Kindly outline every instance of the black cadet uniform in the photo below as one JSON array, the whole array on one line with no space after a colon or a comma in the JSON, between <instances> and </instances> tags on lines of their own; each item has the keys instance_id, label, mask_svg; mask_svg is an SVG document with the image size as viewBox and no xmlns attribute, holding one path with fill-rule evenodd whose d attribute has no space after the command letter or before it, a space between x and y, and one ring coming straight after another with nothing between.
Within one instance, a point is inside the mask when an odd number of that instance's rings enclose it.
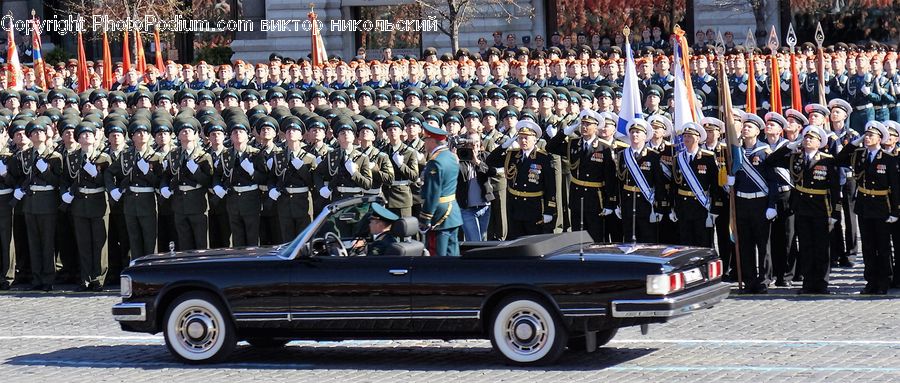
<instances>
[{"instance_id":1,"label":"black cadet uniform","mask_svg":"<svg viewBox=\"0 0 900 383\"><path fill-rule=\"evenodd\" d=\"M818 151L811 155L798 151L793 152L785 145L766 158L766 163L772 166L787 168L790 172L794 189L791 195L791 208L794 214L794 225L800 244L800 255L798 261L798 271L803 277L803 289L799 292L818 294L827 292L830 264L829 253L830 219L837 221L840 217L840 183L835 158L829 154ZM815 136L824 135L824 131L819 131ZM827 141L827 137L822 137L822 141Z\"/></svg>"},{"instance_id":2,"label":"black cadet uniform","mask_svg":"<svg viewBox=\"0 0 900 383\"><path fill-rule=\"evenodd\" d=\"M658 236L657 223L651 222L651 214L658 214L665 215L669 212L658 208L661 204L660 198L665 198L665 191L667 180L662 171L661 154L655 150L646 146L635 153L626 148L617 152L617 174L619 181L619 205L623 227L623 237L626 242L657 242ZM651 201L643 193L626 163L625 155L634 155L636 163L647 182L650 192L654 193L654 197Z\"/></svg>"},{"instance_id":3,"label":"black cadet uniform","mask_svg":"<svg viewBox=\"0 0 900 383\"><path fill-rule=\"evenodd\" d=\"M104 173L111 161L107 154L96 149L89 153L79 150L69 152L63 160L63 176L61 190L63 203L71 205L71 214L73 218L75 235L78 245L80 274L81 274L79 289L90 288L97 291L102 289L108 268L108 260L102 252L107 240L107 203L104 185ZM79 124L75 132L77 137L83 134L95 134L94 124L86 121Z\"/></svg>"},{"instance_id":4,"label":"black cadet uniform","mask_svg":"<svg viewBox=\"0 0 900 383\"><path fill-rule=\"evenodd\" d=\"M706 222L711 218L711 214L718 214L722 206L715 203L722 200L723 189L718 185L718 175L720 166L713 151L698 149L696 153L685 152L674 157L673 172L674 187L673 196L673 208L676 214L678 230L678 239L680 244L693 246L708 247L712 245L712 238L713 222ZM690 176L694 178L705 196L699 198L689 184ZM682 170L682 163L687 164L686 168L693 175L686 175ZM700 202L701 198L706 198L706 206Z\"/></svg>"}]
</instances>

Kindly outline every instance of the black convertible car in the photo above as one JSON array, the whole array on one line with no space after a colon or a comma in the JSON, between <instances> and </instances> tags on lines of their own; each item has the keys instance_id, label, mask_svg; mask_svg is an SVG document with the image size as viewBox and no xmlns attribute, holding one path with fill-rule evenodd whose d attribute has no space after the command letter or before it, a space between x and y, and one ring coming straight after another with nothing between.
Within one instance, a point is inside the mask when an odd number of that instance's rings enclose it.
<instances>
[{"instance_id":1,"label":"black convertible car","mask_svg":"<svg viewBox=\"0 0 900 383\"><path fill-rule=\"evenodd\" d=\"M415 218L404 218L391 228L397 237L406 238L382 256L368 256L356 246L375 197L358 197L330 204L293 242L278 246L181 252L148 256L137 259L122 273L122 302L111 308L114 317L125 331L156 333L162 331L169 351L178 359L191 363L223 361L241 339L256 347L280 347L292 340L392 339L448 339L487 338L504 358L517 365L552 364L566 348L590 351L612 339L619 327L658 323L714 305L727 297L730 287L720 281L723 265L712 249L646 244L595 244L582 232L531 236L512 241L463 243L461 257L428 257L421 243L408 239L419 230Z\"/></svg>"}]
</instances>

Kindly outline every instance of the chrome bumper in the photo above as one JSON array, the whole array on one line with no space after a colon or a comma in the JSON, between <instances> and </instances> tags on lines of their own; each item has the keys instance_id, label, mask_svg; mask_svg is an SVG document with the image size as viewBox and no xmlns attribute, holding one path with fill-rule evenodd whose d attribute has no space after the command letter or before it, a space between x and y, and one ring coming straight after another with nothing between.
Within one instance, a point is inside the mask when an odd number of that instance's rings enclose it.
<instances>
[{"instance_id":1,"label":"chrome bumper","mask_svg":"<svg viewBox=\"0 0 900 383\"><path fill-rule=\"evenodd\" d=\"M146 321L146 303L120 303L112 306L112 313L114 320L122 322L141 322Z\"/></svg>"},{"instance_id":2,"label":"chrome bumper","mask_svg":"<svg viewBox=\"0 0 900 383\"><path fill-rule=\"evenodd\" d=\"M710 286L683 294L655 299L623 300L615 300L611 302L611 312L613 317L627 318L636 317L673 317L687 314L697 310L710 307L724 300L729 294L731 288L728 284L720 282Z\"/></svg>"}]
</instances>

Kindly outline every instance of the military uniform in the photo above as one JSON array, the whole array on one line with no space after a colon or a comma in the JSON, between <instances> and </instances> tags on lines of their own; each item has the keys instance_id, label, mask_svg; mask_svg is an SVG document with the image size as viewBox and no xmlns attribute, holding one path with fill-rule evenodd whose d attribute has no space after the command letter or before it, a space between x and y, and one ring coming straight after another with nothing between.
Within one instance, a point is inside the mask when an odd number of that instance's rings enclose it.
<instances>
[{"instance_id":1,"label":"military uniform","mask_svg":"<svg viewBox=\"0 0 900 383\"><path fill-rule=\"evenodd\" d=\"M615 164L612 151L610 147L602 143L600 139L595 137L588 142L582 137L567 136L559 133L548 143L547 148L549 152L565 157L570 169L571 179L569 186L569 211L571 215L573 231L587 230L596 242L604 241L606 234L601 213L615 204L607 190L618 190Z\"/></svg>"},{"instance_id":2,"label":"military uniform","mask_svg":"<svg viewBox=\"0 0 900 383\"><path fill-rule=\"evenodd\" d=\"M315 169L314 174L314 183L320 194L329 201L338 201L345 198L362 195L363 191L372 188L372 175L368 157L364 155L352 145L347 150L337 149L327 154ZM351 174L346 165L348 160L355 165L355 172ZM328 192L322 193L322 188L327 188Z\"/></svg>"},{"instance_id":3,"label":"military uniform","mask_svg":"<svg viewBox=\"0 0 900 383\"><path fill-rule=\"evenodd\" d=\"M799 273L803 276L803 288L800 292L811 293L827 293L830 260L828 255L829 219L836 221L840 216L840 185L835 158L829 154L818 151L811 155L801 152L792 152L787 146L783 146L770 155L765 161L771 165L789 169L793 184L793 190L790 203L795 216L794 223L801 246L798 262Z\"/></svg>"},{"instance_id":4,"label":"military uniform","mask_svg":"<svg viewBox=\"0 0 900 383\"><path fill-rule=\"evenodd\" d=\"M646 146L638 151L633 151L630 147L619 151L616 155L617 175L620 187L617 191L619 195L618 201L623 227L623 236L625 241L652 242L657 242L658 235L656 222L651 222L652 215L657 214L665 215L669 212L659 209L661 200L666 198L665 191L667 182L662 170L661 154L655 150ZM633 158L638 169L647 182L649 196L644 195L626 161L629 154ZM655 197L657 192L660 197Z\"/></svg>"},{"instance_id":5,"label":"military uniform","mask_svg":"<svg viewBox=\"0 0 900 383\"><path fill-rule=\"evenodd\" d=\"M875 113L875 120L877 121L884 122L889 120L891 116L891 111L896 105L896 100L894 95L891 91L892 80L884 75L880 75L874 78L873 83L874 87L873 92L878 95L878 100L873 102Z\"/></svg>"},{"instance_id":6,"label":"military uniform","mask_svg":"<svg viewBox=\"0 0 900 383\"><path fill-rule=\"evenodd\" d=\"M267 185L267 176L266 159L260 150L248 146L242 152L235 148L226 149L223 153L219 165L215 171L216 175L213 188L220 197L224 196L231 234L232 245L236 247L255 246L260 245L260 213L262 209L262 197L260 191L260 185Z\"/></svg>"},{"instance_id":7,"label":"military uniform","mask_svg":"<svg viewBox=\"0 0 900 383\"><path fill-rule=\"evenodd\" d=\"M184 148L174 150L169 153L165 160L167 164L162 180L161 187L164 198L168 193L174 215L177 238L176 246L178 250L206 249L208 245L207 234L208 230L207 203L206 193L212 182L212 159L200 146L196 146L190 152Z\"/></svg>"},{"instance_id":8,"label":"military uniform","mask_svg":"<svg viewBox=\"0 0 900 383\"><path fill-rule=\"evenodd\" d=\"M333 147L328 145L323 142L317 145L311 144L306 146L304 149L315 157L315 160L313 170L326 158L329 152L333 151ZM329 202L328 200L320 195L317 190L311 191L313 204L313 216L315 216L324 209L324 208Z\"/></svg>"},{"instance_id":9,"label":"military uniform","mask_svg":"<svg viewBox=\"0 0 900 383\"><path fill-rule=\"evenodd\" d=\"M214 189L210 188L207 195L209 207L208 211L209 225L209 244L210 248L225 248L231 246L231 230L228 211L225 200L216 194ZM204 148L209 154L213 164L213 169L214 179L221 176L220 169L223 155L227 149L223 147L216 151L211 148ZM224 130L223 126L218 126L218 128ZM207 136L210 134L207 129Z\"/></svg>"},{"instance_id":10,"label":"military uniform","mask_svg":"<svg viewBox=\"0 0 900 383\"><path fill-rule=\"evenodd\" d=\"M286 241L291 240L311 222L310 209L311 202L310 195L310 189L314 187L313 178L316 157L302 148L295 152L288 149L283 150L280 154L274 157L273 166L270 176L270 183L269 188L277 191L276 205L279 219L282 238Z\"/></svg>"},{"instance_id":11,"label":"military uniform","mask_svg":"<svg viewBox=\"0 0 900 383\"><path fill-rule=\"evenodd\" d=\"M507 240L512 240L522 236L552 232L552 223L543 223L544 215L555 216L557 212L556 173L550 155L536 147L527 155L521 149L513 148L505 149L501 146L491 152L486 161L490 167L503 167L507 182L507 221L508 225Z\"/></svg>"},{"instance_id":12,"label":"military uniform","mask_svg":"<svg viewBox=\"0 0 900 383\"><path fill-rule=\"evenodd\" d=\"M140 152L134 147L129 148L113 161L105 175L105 181L106 187L112 199L121 202L132 258L137 258L154 253L157 245L157 204L155 191L159 184L163 170L162 162L165 158L148 146ZM131 133L135 132L132 127Z\"/></svg>"},{"instance_id":13,"label":"military uniform","mask_svg":"<svg viewBox=\"0 0 900 383\"><path fill-rule=\"evenodd\" d=\"M506 190L507 186L504 168L500 167L495 167L490 178L493 198L490 202L490 214L487 235L488 240L504 240L507 230L507 209ZM485 134L482 140L482 149L489 153L501 145L508 137L496 128ZM501 114L505 112L501 110Z\"/></svg>"},{"instance_id":14,"label":"military uniform","mask_svg":"<svg viewBox=\"0 0 900 383\"><path fill-rule=\"evenodd\" d=\"M13 154L8 148L5 147L0 150L0 291L10 287L14 281L16 268L16 259L15 252L11 252L13 223L13 190L15 186L9 167L13 164L12 158Z\"/></svg>"},{"instance_id":15,"label":"military uniform","mask_svg":"<svg viewBox=\"0 0 900 383\"><path fill-rule=\"evenodd\" d=\"M862 133L867 122L875 119L874 103L880 100L879 96L874 90L874 80L870 73L863 75L856 75L851 77L848 81L848 96L847 101L855 107L850 117L850 128Z\"/></svg>"},{"instance_id":16,"label":"military uniform","mask_svg":"<svg viewBox=\"0 0 900 383\"><path fill-rule=\"evenodd\" d=\"M840 201L841 207L840 211L843 215L843 219L835 223L831 240L830 252L832 264L839 262L846 266L851 266L848 256L858 254L859 250L858 225L855 212L856 192L856 180L850 167L838 167L838 175L841 187ZM825 151L835 157L844 148L861 135L854 130L845 127L839 134L832 133L829 144Z\"/></svg>"},{"instance_id":17,"label":"military uniform","mask_svg":"<svg viewBox=\"0 0 900 383\"><path fill-rule=\"evenodd\" d=\"M794 212L791 205L793 180L787 167L780 162L767 163L772 172L772 189L770 193L776 194L776 205L777 215L775 219L771 221L770 232L770 251L772 262L772 270L776 285L786 285L786 280L792 280L797 266L792 256L796 239L794 219ZM769 144L770 151L773 152L787 145L787 140L780 137L775 144Z\"/></svg>"},{"instance_id":18,"label":"military uniform","mask_svg":"<svg viewBox=\"0 0 900 383\"><path fill-rule=\"evenodd\" d=\"M385 153L373 146L364 149L360 148L363 155L368 157L370 170L372 175L372 183L371 188L364 190L362 194L369 195L382 195L382 191L385 185L391 185L394 181L395 177L391 159Z\"/></svg>"},{"instance_id":19,"label":"military uniform","mask_svg":"<svg viewBox=\"0 0 900 383\"><path fill-rule=\"evenodd\" d=\"M108 230L106 251L108 262L107 285L117 283L119 279L119 273L130 263L131 255L129 238L121 201L118 201L108 198ZM110 166L117 161L122 154L129 149L124 145L121 150L116 150L112 147L108 147L103 151L110 158ZM113 131L124 133L121 127L106 126L105 131L107 135ZM109 172L107 166L107 170L104 174L104 187L105 185L105 174Z\"/></svg>"},{"instance_id":20,"label":"military uniform","mask_svg":"<svg viewBox=\"0 0 900 383\"><path fill-rule=\"evenodd\" d=\"M47 146L43 151L33 148L21 151L15 156L9 169L18 189L15 193L22 197L23 211L25 216L32 274L32 282L35 288L50 290L54 282L55 274L54 256L55 252L57 217L60 200L58 189L62 175L62 156Z\"/></svg>"},{"instance_id":21,"label":"military uniform","mask_svg":"<svg viewBox=\"0 0 900 383\"><path fill-rule=\"evenodd\" d=\"M900 181L897 158L879 149L872 154L865 148L858 148L852 144L844 147L837 157L837 165L851 167L856 178L858 189L855 211L859 218L861 238L865 267L864 276L867 284L862 293L885 293L889 286L892 274L891 261L890 224L885 222L890 217L900 217Z\"/></svg>"},{"instance_id":22,"label":"military uniform","mask_svg":"<svg viewBox=\"0 0 900 383\"><path fill-rule=\"evenodd\" d=\"M412 215L413 196L411 186L419 181L419 168L418 153L412 148L402 143L395 146L388 145L382 148L383 152L387 154L391 160L390 162L393 167L394 180L389 184L382 185L382 190L386 200L386 205L388 209L402 217L408 217Z\"/></svg>"},{"instance_id":23,"label":"military uniform","mask_svg":"<svg viewBox=\"0 0 900 383\"><path fill-rule=\"evenodd\" d=\"M277 210L275 204L271 199L266 198L262 200L262 209L260 215L259 240L260 245L267 246L276 245L282 243L280 224ZM263 169L267 172L271 171L274 164L274 158L282 153L282 148L273 143L267 147L261 147L259 155L263 157L265 165ZM264 196L269 193L268 183L264 182L258 186ZM277 131L277 127L273 128Z\"/></svg>"},{"instance_id":24,"label":"military uniform","mask_svg":"<svg viewBox=\"0 0 900 383\"><path fill-rule=\"evenodd\" d=\"M771 221L765 217L767 209L776 209L777 192L769 190L773 187L771 170L765 163L765 159L771 152L769 145L763 142L758 141L751 147L744 146L744 157L742 167L735 175L734 187L735 191L736 226L738 231L742 278L745 291L756 293L766 293L772 277L772 263L769 244Z\"/></svg>"},{"instance_id":25,"label":"military uniform","mask_svg":"<svg viewBox=\"0 0 900 383\"><path fill-rule=\"evenodd\" d=\"M164 175L169 170L166 158L178 149L173 146L165 152L161 147L156 154L160 159L160 162L163 167L163 172L160 173L159 181L156 185L158 195L156 199L157 203L157 250L161 252L169 250L177 241L177 233L175 223L174 212L172 208L172 203L170 198L165 198L161 193L162 182Z\"/></svg>"},{"instance_id":26,"label":"military uniform","mask_svg":"<svg viewBox=\"0 0 900 383\"><path fill-rule=\"evenodd\" d=\"M455 155L448 150L446 146L438 146L430 154L423 171L421 195L423 202L419 218L421 224L429 229L426 235L426 246L433 256L460 256L458 231L462 223L461 211L456 199L456 193L459 170L459 163ZM427 125L426 129L434 129Z\"/></svg>"},{"instance_id":27,"label":"military uniform","mask_svg":"<svg viewBox=\"0 0 900 383\"><path fill-rule=\"evenodd\" d=\"M63 202L71 204L71 212L74 222L75 235L78 245L81 287L89 287L99 291L104 284L108 267L108 260L102 252L107 240L107 203L104 185L104 172L112 162L108 155L97 150L90 154L77 150L68 154L63 161ZM83 132L94 133L92 129L79 128L79 135Z\"/></svg>"},{"instance_id":28,"label":"military uniform","mask_svg":"<svg viewBox=\"0 0 900 383\"><path fill-rule=\"evenodd\" d=\"M712 238L713 222L709 222L712 214L719 215L721 210L722 189L718 184L718 176L720 167L725 165L719 163L714 152L699 148L695 154L685 152L674 157L673 171L674 191L672 198L673 202L673 209L676 214L678 230L678 237L680 244L693 246L708 247L712 245ZM698 197L691 185L693 177L696 181L703 195ZM686 164L685 168L693 174L687 175L683 172L682 163Z\"/></svg>"}]
</instances>

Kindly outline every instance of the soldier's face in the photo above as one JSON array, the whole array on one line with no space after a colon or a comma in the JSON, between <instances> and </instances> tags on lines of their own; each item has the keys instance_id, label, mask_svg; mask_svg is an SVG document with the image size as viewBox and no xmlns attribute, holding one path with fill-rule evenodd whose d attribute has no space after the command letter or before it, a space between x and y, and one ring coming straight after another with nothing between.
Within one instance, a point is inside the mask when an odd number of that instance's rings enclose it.
<instances>
[{"instance_id":1,"label":"soldier's face","mask_svg":"<svg viewBox=\"0 0 900 383\"><path fill-rule=\"evenodd\" d=\"M519 134L517 137L517 140L521 148L526 151L533 149L537 140L536 136L532 135Z\"/></svg>"},{"instance_id":2,"label":"soldier's face","mask_svg":"<svg viewBox=\"0 0 900 383\"><path fill-rule=\"evenodd\" d=\"M864 144L867 148L871 148L879 146L881 142L881 136L878 134L871 131L867 131L864 136Z\"/></svg>"},{"instance_id":3,"label":"soldier's face","mask_svg":"<svg viewBox=\"0 0 900 383\"><path fill-rule=\"evenodd\" d=\"M743 124L741 133L743 138L748 139L758 137L759 133L759 128L754 124L748 123Z\"/></svg>"},{"instance_id":4,"label":"soldier's face","mask_svg":"<svg viewBox=\"0 0 900 383\"><path fill-rule=\"evenodd\" d=\"M83 146L89 146L94 144L96 138L93 132L82 132L78 137L78 142Z\"/></svg>"},{"instance_id":5,"label":"soldier's face","mask_svg":"<svg viewBox=\"0 0 900 383\"><path fill-rule=\"evenodd\" d=\"M900 138L900 137L892 132L892 133L889 134L887 141L885 145L887 147L893 148L897 143Z\"/></svg>"},{"instance_id":6,"label":"soldier's face","mask_svg":"<svg viewBox=\"0 0 900 383\"><path fill-rule=\"evenodd\" d=\"M809 116L810 124L813 125L820 126L824 125L825 121L825 116L819 113L811 113Z\"/></svg>"},{"instance_id":7,"label":"soldier's face","mask_svg":"<svg viewBox=\"0 0 900 383\"><path fill-rule=\"evenodd\" d=\"M196 137L196 133L193 129L188 128L184 129L181 129L178 134L179 140L183 147L195 141Z\"/></svg>"},{"instance_id":8,"label":"soldier's face","mask_svg":"<svg viewBox=\"0 0 900 383\"><path fill-rule=\"evenodd\" d=\"M589 122L582 122L580 125L580 132L583 137L594 137L597 131L598 125L597 123Z\"/></svg>"},{"instance_id":9,"label":"soldier's face","mask_svg":"<svg viewBox=\"0 0 900 383\"><path fill-rule=\"evenodd\" d=\"M231 138L232 144L237 145L242 145L248 143L248 136L246 130L242 129L234 129L231 133Z\"/></svg>"},{"instance_id":10,"label":"soldier's face","mask_svg":"<svg viewBox=\"0 0 900 383\"><path fill-rule=\"evenodd\" d=\"M32 142L33 145L36 146L42 145L46 140L47 135L45 131L40 129L35 129L30 135L29 137Z\"/></svg>"},{"instance_id":11,"label":"soldier's face","mask_svg":"<svg viewBox=\"0 0 900 383\"><path fill-rule=\"evenodd\" d=\"M638 146L642 146L646 141L647 135L645 130L639 128L637 129L631 129L629 132L629 136L631 140L633 145Z\"/></svg>"},{"instance_id":12,"label":"soldier's face","mask_svg":"<svg viewBox=\"0 0 900 383\"><path fill-rule=\"evenodd\" d=\"M343 147L350 145L355 141L355 135L350 129L346 129L339 132L338 137L338 143Z\"/></svg>"},{"instance_id":13,"label":"soldier's face","mask_svg":"<svg viewBox=\"0 0 900 383\"><path fill-rule=\"evenodd\" d=\"M821 141L816 135L806 134L803 139L803 148L806 150L817 150L820 146Z\"/></svg>"},{"instance_id":14,"label":"soldier's face","mask_svg":"<svg viewBox=\"0 0 900 383\"><path fill-rule=\"evenodd\" d=\"M698 136L697 136L693 134L685 134L682 136L685 146L690 147L695 147L698 143Z\"/></svg>"},{"instance_id":15,"label":"soldier's face","mask_svg":"<svg viewBox=\"0 0 900 383\"><path fill-rule=\"evenodd\" d=\"M842 109L838 108L832 108L831 112L829 117L831 122L838 122L845 121L847 117L847 113Z\"/></svg>"},{"instance_id":16,"label":"soldier's face","mask_svg":"<svg viewBox=\"0 0 900 383\"><path fill-rule=\"evenodd\" d=\"M766 132L764 132L768 135L781 135L782 131L782 129L781 125L780 125L774 121L769 121L767 122L766 123Z\"/></svg>"}]
</instances>

